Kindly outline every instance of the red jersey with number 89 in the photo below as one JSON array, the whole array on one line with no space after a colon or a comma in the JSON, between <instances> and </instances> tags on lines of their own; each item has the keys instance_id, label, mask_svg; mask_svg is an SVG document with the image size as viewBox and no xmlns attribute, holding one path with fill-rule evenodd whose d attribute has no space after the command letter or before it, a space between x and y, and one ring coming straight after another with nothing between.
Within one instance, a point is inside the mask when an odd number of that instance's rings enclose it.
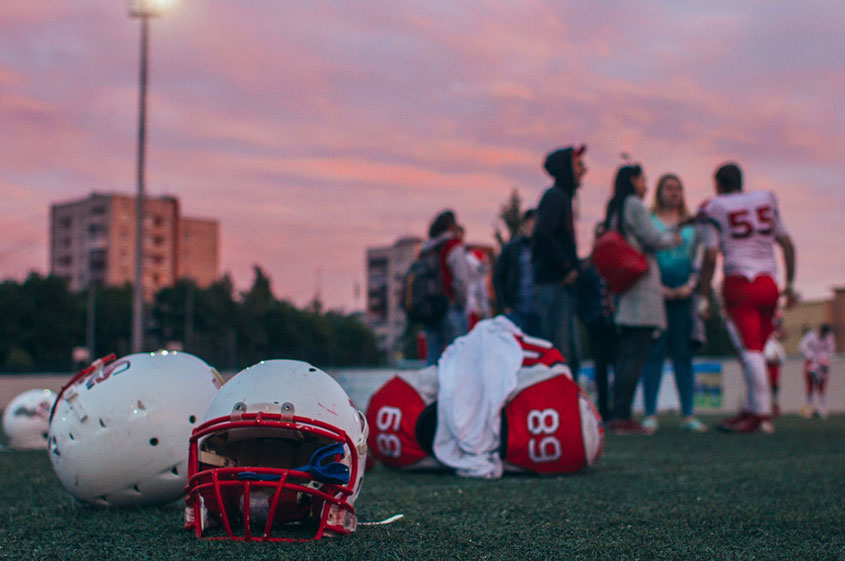
<instances>
[{"instance_id":1,"label":"red jersey with number 89","mask_svg":"<svg viewBox=\"0 0 845 561\"><path fill-rule=\"evenodd\" d=\"M724 276L741 276L751 280L761 275L768 275L775 278L777 269L774 248L776 238L787 233L780 217L775 195L767 190L754 192L737 192L720 195L704 204L700 212L700 216L706 224L711 226L711 232L704 236L704 246L716 248L717 242L723 257Z\"/></svg>"}]
</instances>

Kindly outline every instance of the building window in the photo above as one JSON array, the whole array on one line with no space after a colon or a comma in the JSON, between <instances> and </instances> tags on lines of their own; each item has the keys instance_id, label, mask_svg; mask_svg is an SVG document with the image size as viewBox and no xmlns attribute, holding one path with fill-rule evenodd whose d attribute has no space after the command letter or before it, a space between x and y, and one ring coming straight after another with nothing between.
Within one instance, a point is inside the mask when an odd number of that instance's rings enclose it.
<instances>
[{"instance_id":1,"label":"building window","mask_svg":"<svg viewBox=\"0 0 845 561\"><path fill-rule=\"evenodd\" d=\"M98 239L103 232L104 232L104 228L102 224L97 223L93 223L88 225L88 229L89 239L94 240Z\"/></svg>"}]
</instances>

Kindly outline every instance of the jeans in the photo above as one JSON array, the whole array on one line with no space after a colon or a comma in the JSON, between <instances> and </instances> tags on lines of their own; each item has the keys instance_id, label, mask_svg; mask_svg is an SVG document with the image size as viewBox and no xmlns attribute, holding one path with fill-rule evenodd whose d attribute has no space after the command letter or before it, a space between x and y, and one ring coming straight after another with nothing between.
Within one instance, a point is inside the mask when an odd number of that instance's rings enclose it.
<instances>
[{"instance_id":1,"label":"jeans","mask_svg":"<svg viewBox=\"0 0 845 561\"><path fill-rule=\"evenodd\" d=\"M549 340L562 355L570 367L573 377L577 382L580 363L579 340L578 328L575 320L576 316L577 294L574 285L566 286L559 283L539 284L535 286L535 299L540 315L540 337Z\"/></svg>"},{"instance_id":2,"label":"jeans","mask_svg":"<svg viewBox=\"0 0 845 561\"><path fill-rule=\"evenodd\" d=\"M451 305L442 320L437 324L433 326L425 326L425 331L428 350L427 365L436 365L444 349L457 338L463 335L467 332L467 317L465 309L459 306Z\"/></svg>"},{"instance_id":3,"label":"jeans","mask_svg":"<svg viewBox=\"0 0 845 561\"><path fill-rule=\"evenodd\" d=\"M627 420L631 418L631 408L636 387L644 365L648 357L656 327L647 327L619 326L616 366L614 370L614 401L612 419Z\"/></svg>"},{"instance_id":4,"label":"jeans","mask_svg":"<svg viewBox=\"0 0 845 561\"><path fill-rule=\"evenodd\" d=\"M615 326L609 321L599 321L587 324L587 328L590 348L595 361L595 379L597 394L597 406L602 419L608 419L610 411L608 400L608 367L613 366L615 362L617 339Z\"/></svg>"},{"instance_id":5,"label":"jeans","mask_svg":"<svg viewBox=\"0 0 845 561\"><path fill-rule=\"evenodd\" d=\"M693 317L692 298L681 300L666 300L667 328L654 343L642 373L645 407L645 415L652 415L656 414L657 396L662 378L664 359L668 350L672 361L677 389L681 406L681 413L685 418L693 415L694 377L693 379L691 338Z\"/></svg>"}]
</instances>

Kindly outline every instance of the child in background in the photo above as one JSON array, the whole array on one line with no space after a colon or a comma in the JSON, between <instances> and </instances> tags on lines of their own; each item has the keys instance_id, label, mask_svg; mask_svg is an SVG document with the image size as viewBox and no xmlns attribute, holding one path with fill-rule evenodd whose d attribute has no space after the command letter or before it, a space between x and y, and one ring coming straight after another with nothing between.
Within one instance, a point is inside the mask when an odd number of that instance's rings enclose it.
<instances>
[{"instance_id":1,"label":"child in background","mask_svg":"<svg viewBox=\"0 0 845 561\"><path fill-rule=\"evenodd\" d=\"M768 371L772 397L772 410L775 417L780 416L780 409L778 399L780 369L786 358L785 351L779 340L785 337L781 324L777 324L774 331L765 344L763 352Z\"/></svg>"},{"instance_id":2,"label":"child in background","mask_svg":"<svg viewBox=\"0 0 845 561\"><path fill-rule=\"evenodd\" d=\"M835 341L829 324L823 324L816 330L808 331L802 338L799 344L799 351L805 359L804 369L806 384L806 403L802 410L802 416L809 418L815 413L823 419L827 417L825 393L829 371L831 356L835 350ZM818 409L814 408L813 400L814 389L818 395Z\"/></svg>"}]
</instances>

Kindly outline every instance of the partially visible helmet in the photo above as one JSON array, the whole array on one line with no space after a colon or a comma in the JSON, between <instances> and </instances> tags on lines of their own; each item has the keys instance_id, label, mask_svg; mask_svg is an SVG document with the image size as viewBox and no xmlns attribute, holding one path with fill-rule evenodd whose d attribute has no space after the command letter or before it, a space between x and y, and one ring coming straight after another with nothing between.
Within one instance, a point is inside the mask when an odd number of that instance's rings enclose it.
<instances>
[{"instance_id":1,"label":"partially visible helmet","mask_svg":"<svg viewBox=\"0 0 845 561\"><path fill-rule=\"evenodd\" d=\"M18 395L8 403L4 411L2 422L3 430L7 437L9 446L14 449L21 450L29 450L46 449L48 437L49 415L57 396L51 389L30 389Z\"/></svg>"},{"instance_id":2,"label":"partially visible helmet","mask_svg":"<svg viewBox=\"0 0 845 561\"><path fill-rule=\"evenodd\" d=\"M190 450L186 528L193 529L197 537L263 541L304 541L318 539L325 535L346 534L356 530L354 503L360 491L365 469L368 429L365 417L354 407L347 394L331 376L307 363L289 360L269 360L243 370L228 381L209 406L204 422L194 430L190 440Z\"/></svg>"},{"instance_id":3,"label":"partially visible helmet","mask_svg":"<svg viewBox=\"0 0 845 561\"><path fill-rule=\"evenodd\" d=\"M193 427L198 424L204 411L223 382L217 371L200 359L188 353L160 351L153 353L132 354L107 364L100 361L73 379L61 392L52 415L49 431L49 455L60 483L79 500L103 506L168 503L183 495L187 476L187 444Z\"/></svg>"},{"instance_id":4,"label":"partially visible helmet","mask_svg":"<svg viewBox=\"0 0 845 561\"><path fill-rule=\"evenodd\" d=\"M602 454L604 435L601 418L590 400L572 379L567 369L565 373L554 375L539 370L533 373L524 373L519 386L503 411L506 422L503 436L504 458L508 470L523 470L544 474L573 473L595 464Z\"/></svg>"}]
</instances>

